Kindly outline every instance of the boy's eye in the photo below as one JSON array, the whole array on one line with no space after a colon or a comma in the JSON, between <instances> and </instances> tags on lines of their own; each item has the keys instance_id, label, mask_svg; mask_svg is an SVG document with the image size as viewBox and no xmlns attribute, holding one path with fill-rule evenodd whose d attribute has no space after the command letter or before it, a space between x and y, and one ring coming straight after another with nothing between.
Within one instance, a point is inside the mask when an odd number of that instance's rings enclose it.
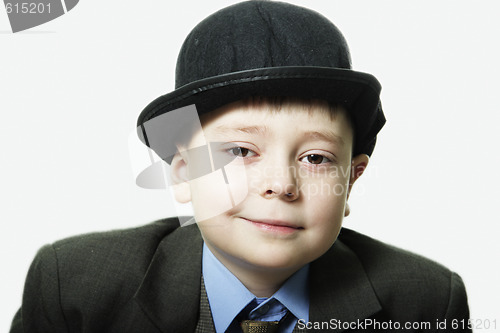
<instances>
[{"instance_id":1,"label":"boy's eye","mask_svg":"<svg viewBox=\"0 0 500 333\"><path fill-rule=\"evenodd\" d=\"M235 156L242 157L247 157L248 155L252 155L253 152L249 149L241 147L234 147L229 150L229 152Z\"/></svg>"},{"instance_id":2,"label":"boy's eye","mask_svg":"<svg viewBox=\"0 0 500 333\"><path fill-rule=\"evenodd\" d=\"M320 164L330 162L330 160L324 156L323 155L315 154L311 154L302 158L303 162L304 160L308 163L313 164Z\"/></svg>"}]
</instances>

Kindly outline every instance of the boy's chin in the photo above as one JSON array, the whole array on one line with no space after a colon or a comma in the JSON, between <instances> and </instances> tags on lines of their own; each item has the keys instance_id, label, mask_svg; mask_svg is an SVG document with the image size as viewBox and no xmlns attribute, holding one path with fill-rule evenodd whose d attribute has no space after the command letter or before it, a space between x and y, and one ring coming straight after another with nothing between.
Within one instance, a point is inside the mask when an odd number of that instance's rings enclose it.
<instances>
[{"instance_id":1,"label":"boy's chin","mask_svg":"<svg viewBox=\"0 0 500 333\"><path fill-rule=\"evenodd\" d=\"M253 261L249 263L250 270L257 272L261 272L270 274L275 273L283 273L287 272L291 275L305 265L309 263L308 261L300 262L295 262L283 260L274 260L270 261L268 260L266 261Z\"/></svg>"},{"instance_id":2,"label":"boy's chin","mask_svg":"<svg viewBox=\"0 0 500 333\"><path fill-rule=\"evenodd\" d=\"M249 268L257 272L261 271L266 272L283 272L287 271L292 273L307 264L316 259L316 256L312 256L308 255L300 256L295 253L294 254L288 253L283 253L276 253L264 255L261 255L257 257L244 258L243 260L247 263Z\"/></svg>"}]
</instances>

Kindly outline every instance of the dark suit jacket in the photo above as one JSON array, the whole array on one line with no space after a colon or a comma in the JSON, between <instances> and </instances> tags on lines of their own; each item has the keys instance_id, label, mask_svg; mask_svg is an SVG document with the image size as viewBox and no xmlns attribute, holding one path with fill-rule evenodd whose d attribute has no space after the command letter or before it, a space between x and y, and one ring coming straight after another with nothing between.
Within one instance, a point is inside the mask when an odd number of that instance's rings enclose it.
<instances>
[{"instance_id":1,"label":"dark suit jacket","mask_svg":"<svg viewBox=\"0 0 500 333\"><path fill-rule=\"evenodd\" d=\"M91 234L69 238L44 247L38 253L29 270L24 292L22 306L13 321L11 333L26 332L68 332L91 333L136 332L140 333L179 332L193 332L197 324L200 300L202 238L196 225L179 228L178 219L166 219L138 228ZM417 329L412 331L435 331L436 321L447 323L447 332L463 332L468 330L451 330L452 320L468 319L469 314L465 289L460 277L442 266L427 259L387 245L348 229L343 229L334 247L310 265L310 322L354 322L368 318L382 323L431 322L432 330ZM374 331L369 327L364 327L364 332Z\"/></svg>"}]
</instances>

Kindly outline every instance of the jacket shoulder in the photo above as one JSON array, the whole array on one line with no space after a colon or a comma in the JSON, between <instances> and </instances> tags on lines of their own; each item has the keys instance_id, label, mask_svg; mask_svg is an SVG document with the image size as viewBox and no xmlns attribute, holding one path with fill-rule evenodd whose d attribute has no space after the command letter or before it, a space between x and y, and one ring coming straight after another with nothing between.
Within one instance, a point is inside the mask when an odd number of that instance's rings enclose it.
<instances>
[{"instance_id":1,"label":"jacket shoulder","mask_svg":"<svg viewBox=\"0 0 500 333\"><path fill-rule=\"evenodd\" d=\"M349 229L342 229L339 239L356 254L364 269L382 306L387 312L392 313L401 318L410 318L418 314L423 318L468 318L468 309L466 292L462 279L446 267L432 260L406 250L395 247Z\"/></svg>"},{"instance_id":2,"label":"jacket shoulder","mask_svg":"<svg viewBox=\"0 0 500 333\"><path fill-rule=\"evenodd\" d=\"M61 302L66 312L81 308L80 301L85 299L90 308L97 313L109 313L109 309L118 309L125 305L133 296L139 287L161 242L166 240L180 225L176 217L157 221L140 227L79 235L58 241L41 250L39 255L41 258L51 256L55 258L59 289Z\"/></svg>"},{"instance_id":3,"label":"jacket shoulder","mask_svg":"<svg viewBox=\"0 0 500 333\"><path fill-rule=\"evenodd\" d=\"M177 217L157 221L140 227L104 232L99 232L70 237L42 247L38 252L31 265L26 279L21 310L17 313L10 332L30 331L69 331L73 328L83 331L101 332L100 326L105 327L121 310L135 307L132 300L145 275L157 250L180 225ZM89 330L83 330L84 325Z\"/></svg>"},{"instance_id":4,"label":"jacket shoulder","mask_svg":"<svg viewBox=\"0 0 500 333\"><path fill-rule=\"evenodd\" d=\"M139 283L150 263L153 256L161 241L180 226L179 221L175 218L159 220L143 226L125 229L91 233L71 237L54 242L51 246L57 261L60 276L71 276L71 279L61 280L61 284L65 281L73 284L76 280L79 284L92 283L97 287L100 281L113 282L117 288L131 286L131 282ZM120 285L122 280L124 285Z\"/></svg>"},{"instance_id":5,"label":"jacket shoulder","mask_svg":"<svg viewBox=\"0 0 500 333\"><path fill-rule=\"evenodd\" d=\"M420 276L425 276L429 273L440 276L446 279L450 277L451 271L444 266L432 260L406 250L393 246L350 229L343 228L338 238L351 249L358 257L364 266L366 271L374 274L381 273L394 275L392 276L417 278Z\"/></svg>"},{"instance_id":6,"label":"jacket shoulder","mask_svg":"<svg viewBox=\"0 0 500 333\"><path fill-rule=\"evenodd\" d=\"M112 253L116 255L124 254L136 251L138 247L142 249L141 253L146 252L154 251L163 238L174 231L180 225L177 218L167 218L161 219L145 225L137 227L77 235L57 241L52 244L58 255L67 255L71 252L72 255L83 255L83 259L87 258L98 250L103 248L107 251L114 249L122 249Z\"/></svg>"}]
</instances>

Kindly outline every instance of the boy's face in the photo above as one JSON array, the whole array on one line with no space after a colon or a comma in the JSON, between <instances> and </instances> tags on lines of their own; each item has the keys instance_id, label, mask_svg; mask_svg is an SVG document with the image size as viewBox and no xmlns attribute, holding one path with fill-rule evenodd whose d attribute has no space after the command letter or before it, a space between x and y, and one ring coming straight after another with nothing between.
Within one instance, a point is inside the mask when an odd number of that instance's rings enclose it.
<instances>
[{"instance_id":1,"label":"boy's face","mask_svg":"<svg viewBox=\"0 0 500 333\"><path fill-rule=\"evenodd\" d=\"M229 268L236 265L256 269L297 269L321 256L334 242L340 230L345 211L348 193L352 184L366 166L369 158L364 154L351 159L353 133L344 111L338 108L334 115L326 103L285 103L280 110L271 110L268 104L249 105L240 103L234 103L213 112L203 119L203 133L196 134L189 146L195 147L211 142L225 142L229 144L216 151L212 151L212 155L222 154L233 161L225 168L228 183L217 178L203 177L186 182L175 189L177 200L183 202L191 201L197 222L207 245L218 259ZM174 176L178 182L189 178L189 174L196 166L188 153L184 152L174 158L172 165ZM233 204L228 206L221 198L226 197L230 192Z\"/></svg>"}]
</instances>

